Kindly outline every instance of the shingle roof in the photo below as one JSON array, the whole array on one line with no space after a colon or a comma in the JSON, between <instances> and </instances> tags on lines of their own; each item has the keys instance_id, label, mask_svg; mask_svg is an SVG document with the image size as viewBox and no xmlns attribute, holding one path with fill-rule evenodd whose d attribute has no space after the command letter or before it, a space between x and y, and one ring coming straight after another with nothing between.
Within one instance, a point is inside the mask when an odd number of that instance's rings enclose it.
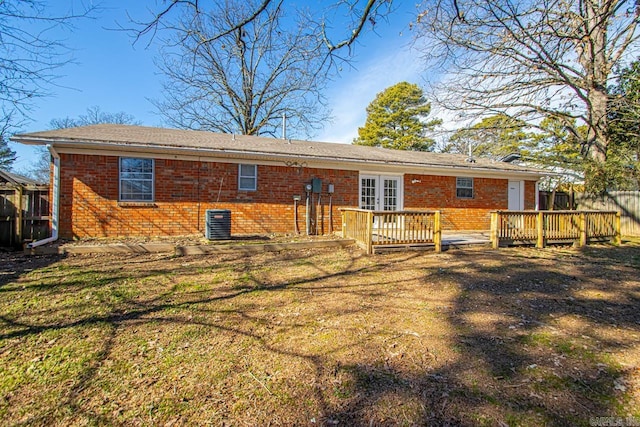
<instances>
[{"instance_id":1,"label":"shingle roof","mask_svg":"<svg viewBox=\"0 0 640 427\"><path fill-rule=\"evenodd\" d=\"M85 143L100 143L114 146L160 147L189 150L198 150L203 154L208 151L212 152L229 151L250 155L265 155L295 157L310 159L348 162L352 161L414 166L454 168L482 169L543 174L540 170L487 159L477 158L475 163L467 162L467 155L395 150L346 144L279 139L255 136L222 134L212 132L111 124L101 124L88 126L15 135L12 139L18 142L48 144L59 142L72 143L81 146Z\"/></svg>"},{"instance_id":2,"label":"shingle roof","mask_svg":"<svg viewBox=\"0 0 640 427\"><path fill-rule=\"evenodd\" d=\"M0 181L4 181L13 184L18 184L23 186L30 185L45 185L41 182L25 176L14 173L4 170L0 170Z\"/></svg>"}]
</instances>

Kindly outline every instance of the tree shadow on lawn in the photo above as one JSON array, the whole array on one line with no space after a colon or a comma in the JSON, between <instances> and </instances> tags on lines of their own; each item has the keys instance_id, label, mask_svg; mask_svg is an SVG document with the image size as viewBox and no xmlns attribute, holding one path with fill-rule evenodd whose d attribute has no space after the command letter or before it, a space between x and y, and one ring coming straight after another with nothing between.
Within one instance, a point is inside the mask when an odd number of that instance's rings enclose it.
<instances>
[{"instance_id":1,"label":"tree shadow on lawn","mask_svg":"<svg viewBox=\"0 0 640 427\"><path fill-rule=\"evenodd\" d=\"M230 328L215 322L199 320L181 313L170 316L166 314L188 308L191 313L208 315L212 312L204 307L236 299L241 296L255 292L276 292L302 284L314 283L332 277L338 278L377 269L369 266L353 269L354 259L349 260L345 270L335 272L316 266L314 277L303 277L298 280L279 283L263 283L254 273L250 255L224 255L220 265L203 266L200 262L193 266L167 255L166 261L174 265L161 269L146 269L143 262L135 273L109 265L103 265L101 270L83 270L67 269L60 266L50 271L46 267L48 263L43 263L39 276L45 283L30 284L20 287L9 278L1 285L10 285L10 289L4 289L8 294L28 291L42 297L55 293L72 295L80 291L91 292L118 285L133 279L151 279L166 276L176 283L188 276L197 276L204 270L213 272L219 269L226 272L232 264L232 270L246 273L240 284L234 284L221 294L212 295L207 290L187 292L179 298L175 296L180 293L178 285L171 286L167 291L153 294L149 297L137 295L125 295L113 304L106 304L100 315L77 313L73 316L66 316L66 309L54 306L47 309L34 309L29 312L16 315L0 315L0 320L4 333L0 333L0 350L15 348L31 339L41 340L38 336L51 332L73 331L78 328L90 329L101 328L106 331L98 346L91 349L91 355L75 377L68 380L74 384L57 399L55 408L50 407L27 416L14 425L47 424L67 414L82 418L91 423L112 424L120 421L81 404L88 398L82 394L91 387L100 367L111 357L114 343L120 329L141 323L201 325L214 330L225 330L235 335L247 337L260 342L263 337L240 328ZM30 273L33 268L26 268L22 271L16 271L12 278L17 281L22 273ZM288 254L283 258L291 260L306 258L307 254L301 253L296 256ZM10 404L6 395L0 400L0 414L6 411L2 404ZM141 257L135 256L119 262L136 264ZM81 309L92 303L74 303L74 308ZM56 276L60 274L67 276L59 284ZM251 320L245 313L238 310L237 314ZM50 257L52 265L61 257ZM217 313L228 314L226 310L216 310ZM36 363L42 360L40 356L33 359ZM102 306L106 301L97 301Z\"/></svg>"},{"instance_id":2,"label":"tree shadow on lawn","mask_svg":"<svg viewBox=\"0 0 640 427\"><path fill-rule=\"evenodd\" d=\"M633 381L637 382L638 354L624 366L614 355L625 351L632 354L640 343L640 284L636 275L640 268L640 247L590 247L575 255L554 257L552 253L528 253L523 250L506 250L479 256L475 253L459 252L454 255L462 262L454 266L430 267L424 278L452 281L460 286L460 293L448 315L448 320L455 333L456 361L438 369L410 374L404 368L387 365L355 364L342 367L355 378L352 393L358 396L343 409L327 414L328 423L356 425L383 424L466 425L592 425L592 417L639 417L638 409L629 406ZM380 418L373 409L381 402L406 406L407 412L396 413L397 419Z\"/></svg>"},{"instance_id":3,"label":"tree shadow on lawn","mask_svg":"<svg viewBox=\"0 0 640 427\"><path fill-rule=\"evenodd\" d=\"M113 357L114 344L122 329L143 324L201 326L210 334L221 332L250 340L264 356L271 354L306 363L313 367L312 386L286 405L273 396L267 396L282 412L297 411L287 419L297 424L307 421L313 425L589 425L589 417L627 414L631 408L625 407L633 373L614 356L639 344L640 316L637 309L640 290L636 277L640 261L639 247L597 248L576 252L557 250L507 250L484 252L450 252L450 262L442 263L442 256L409 255L371 258L375 263L358 264L360 255L350 254L339 268L311 263L311 272L291 280L267 280L249 256L227 256L215 265L204 266L194 258L176 259L167 257L168 266L146 272L142 261L135 272L116 268L117 262L104 266L105 280L86 287L107 287L135 277L164 281L164 292L120 296L105 308L104 313L62 318L52 308L46 312L49 321L29 321L3 316L4 342L20 342L50 331L71 331L77 328L100 328L101 335L88 362L84 363L59 400L59 407L32 414L15 424L42 424L61 419L84 420L99 424L118 424L124 420L85 404L101 367ZM393 299L399 296L379 290L392 285L402 292L417 277L428 294L430 284L446 283L456 288L456 297L438 311L431 306L425 307L451 327L450 345L454 355L443 364L425 346L404 356L391 357L365 335L336 343L325 351L298 350L276 343L260 326L273 321L274 316L261 309L260 296L294 291L316 304L315 296L334 293L345 300L362 298L363 305L340 305L323 308L322 315L329 320L396 310ZM192 277L196 280L203 269L210 272L233 270L240 279L216 294L196 286L182 291L170 283ZM287 322L279 327L281 336L312 326L308 320ZM307 253L284 252L278 261L309 265ZM300 414L305 397L315 402L309 414ZM256 297L230 309L223 305L251 295ZM350 359L342 354L352 347L359 352ZM407 357L423 357L419 363L408 363ZM278 254L266 258L266 263L277 261ZM83 278L70 280L80 286ZM64 292L77 292L72 288L64 288Z\"/></svg>"},{"instance_id":4,"label":"tree shadow on lawn","mask_svg":"<svg viewBox=\"0 0 640 427\"><path fill-rule=\"evenodd\" d=\"M0 252L0 293L5 292L5 285L13 282L23 275L36 270L42 269L63 259L65 255L30 256L26 256L21 252Z\"/></svg>"}]
</instances>

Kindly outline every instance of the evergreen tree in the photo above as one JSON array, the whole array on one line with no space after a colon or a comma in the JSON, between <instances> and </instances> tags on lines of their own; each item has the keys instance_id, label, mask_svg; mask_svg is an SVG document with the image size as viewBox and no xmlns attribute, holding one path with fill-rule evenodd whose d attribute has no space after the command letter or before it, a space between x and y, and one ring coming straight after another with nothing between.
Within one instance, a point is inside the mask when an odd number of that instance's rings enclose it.
<instances>
[{"instance_id":1,"label":"evergreen tree","mask_svg":"<svg viewBox=\"0 0 640 427\"><path fill-rule=\"evenodd\" d=\"M484 119L471 127L458 130L451 137L443 149L444 152L468 154L470 146L473 156L486 157L498 160L510 154L519 154L523 156L528 156L531 149L531 137L524 122L515 119L502 114L498 114Z\"/></svg>"},{"instance_id":2,"label":"evergreen tree","mask_svg":"<svg viewBox=\"0 0 640 427\"><path fill-rule=\"evenodd\" d=\"M9 169L13 163L16 159L16 153L12 150L10 148L7 141L4 137L0 137L0 169Z\"/></svg>"},{"instance_id":3,"label":"evergreen tree","mask_svg":"<svg viewBox=\"0 0 640 427\"><path fill-rule=\"evenodd\" d=\"M403 150L422 151L432 151L434 144L434 140L426 136L427 132L433 130L437 125L441 124L441 120L437 119L426 120L431 111L431 105L426 100L422 90L418 85L405 82L401 82L386 89L377 95L367 108L367 118L364 126L358 129L359 136L354 139L354 144Z\"/></svg>"},{"instance_id":4,"label":"evergreen tree","mask_svg":"<svg viewBox=\"0 0 640 427\"><path fill-rule=\"evenodd\" d=\"M612 87L613 98L610 103L609 116L611 145L610 152L602 172L605 177L605 183L608 187L601 189L634 190L640 188L640 60L636 60L627 67L620 71L616 85Z\"/></svg>"}]
</instances>

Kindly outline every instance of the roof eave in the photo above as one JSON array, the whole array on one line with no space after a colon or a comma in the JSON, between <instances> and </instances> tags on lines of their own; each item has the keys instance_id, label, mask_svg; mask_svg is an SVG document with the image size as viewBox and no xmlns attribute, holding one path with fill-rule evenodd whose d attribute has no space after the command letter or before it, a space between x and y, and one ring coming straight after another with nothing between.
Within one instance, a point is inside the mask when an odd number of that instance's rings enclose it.
<instances>
[{"instance_id":1,"label":"roof eave","mask_svg":"<svg viewBox=\"0 0 640 427\"><path fill-rule=\"evenodd\" d=\"M125 143L109 141L98 141L74 140L59 138L44 138L16 135L10 140L29 145L51 145L56 148L83 149L97 153L116 149L121 152L141 152L162 153L172 155L181 154L229 159L241 157L248 159L279 161L304 160L322 163L332 163L356 165L358 169L367 169L369 165L390 168L402 168L405 173L423 173L427 170L430 174L456 171L469 173L473 172L481 175L488 176L500 175L533 179L537 180L544 176L554 176L555 174L543 171L531 170L516 170L476 166L436 165L429 165L421 163L362 159L343 157L331 157L319 155L310 155L275 153L219 148L184 147L148 144Z\"/></svg>"}]
</instances>

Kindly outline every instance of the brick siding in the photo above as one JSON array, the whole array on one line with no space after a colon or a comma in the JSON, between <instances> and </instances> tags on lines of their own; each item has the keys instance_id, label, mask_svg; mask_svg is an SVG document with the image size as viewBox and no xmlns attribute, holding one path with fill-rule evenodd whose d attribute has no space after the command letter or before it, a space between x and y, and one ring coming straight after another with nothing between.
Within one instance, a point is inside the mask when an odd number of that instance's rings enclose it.
<instances>
[{"instance_id":1,"label":"brick siding","mask_svg":"<svg viewBox=\"0 0 640 427\"><path fill-rule=\"evenodd\" d=\"M525 186L524 209L527 210L531 210L535 209L535 194L536 186L534 181L525 181Z\"/></svg>"},{"instance_id":2,"label":"brick siding","mask_svg":"<svg viewBox=\"0 0 640 427\"><path fill-rule=\"evenodd\" d=\"M298 210L298 228L305 233L305 198L304 185L316 177L324 180L319 210L317 194L313 198L313 220L318 222L318 233L329 233L329 199L327 183L335 184L335 194L331 197L333 231L341 228L340 208L358 206L358 171L351 171L259 165L257 191L238 191L238 164L156 159L154 167L155 177L155 198L154 203L118 202L119 192L118 157L71 154L61 154L60 236L64 238L181 235L204 233L206 209L230 209L232 213L232 234L291 233L295 231L293 195L301 195Z\"/></svg>"},{"instance_id":3,"label":"brick siding","mask_svg":"<svg viewBox=\"0 0 640 427\"><path fill-rule=\"evenodd\" d=\"M61 154L60 237L70 238L146 236L165 236L204 233L206 209L230 209L232 219L232 234L294 233L295 229L294 194L302 197L298 205L298 230L305 233L305 186L313 178L322 178L323 186L318 205L318 195L313 195L312 212L313 226L319 234L329 233L331 215L333 231L341 230L340 207L358 207L359 172L344 170L258 165L257 191L238 191L238 164L156 159L154 167L155 199L152 203L119 203L119 157L77 154ZM471 200L456 198L456 178L452 177L406 174L404 178L404 208L409 209L442 209L444 229L468 230L489 229L489 211L507 208L507 179L474 178L474 196ZM535 182L526 182L525 205L527 209L533 208ZM330 182L336 189L331 199L332 208L330 216L328 186Z\"/></svg>"},{"instance_id":4,"label":"brick siding","mask_svg":"<svg viewBox=\"0 0 640 427\"><path fill-rule=\"evenodd\" d=\"M442 211L442 227L446 230L488 230L490 226L490 214L491 210L508 209L508 179L474 178L473 198L458 198L456 194L456 177L446 176L437 176L406 174L404 178L405 198L405 209L415 208Z\"/></svg>"}]
</instances>

